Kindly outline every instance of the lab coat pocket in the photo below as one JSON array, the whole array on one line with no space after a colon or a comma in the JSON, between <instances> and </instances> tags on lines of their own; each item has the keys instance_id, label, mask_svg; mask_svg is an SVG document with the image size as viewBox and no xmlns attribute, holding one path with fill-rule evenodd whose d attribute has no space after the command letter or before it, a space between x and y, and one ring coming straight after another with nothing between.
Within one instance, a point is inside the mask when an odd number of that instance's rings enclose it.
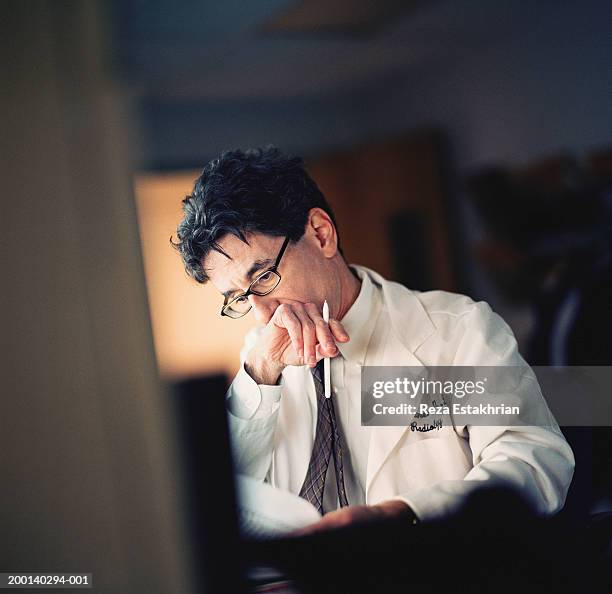
<instances>
[{"instance_id":1,"label":"lab coat pocket","mask_svg":"<svg viewBox=\"0 0 612 594\"><path fill-rule=\"evenodd\" d=\"M471 454L468 443L453 432L451 427L449 431L440 430L435 436L426 435L418 439L410 439L410 434L397 453L406 482L413 488L422 488L446 480L462 480L472 467Z\"/></svg>"}]
</instances>

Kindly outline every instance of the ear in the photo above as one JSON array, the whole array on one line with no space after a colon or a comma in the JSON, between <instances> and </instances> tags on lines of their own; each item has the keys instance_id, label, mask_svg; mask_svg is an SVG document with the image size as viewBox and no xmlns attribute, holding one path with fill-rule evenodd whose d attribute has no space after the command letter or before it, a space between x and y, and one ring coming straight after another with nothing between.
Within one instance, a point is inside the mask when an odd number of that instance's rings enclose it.
<instances>
[{"instance_id":1,"label":"ear","mask_svg":"<svg viewBox=\"0 0 612 594\"><path fill-rule=\"evenodd\" d=\"M310 210L306 227L306 232L316 244L326 258L331 258L338 252L337 245L338 245L336 229L330 217L323 209L317 207Z\"/></svg>"}]
</instances>

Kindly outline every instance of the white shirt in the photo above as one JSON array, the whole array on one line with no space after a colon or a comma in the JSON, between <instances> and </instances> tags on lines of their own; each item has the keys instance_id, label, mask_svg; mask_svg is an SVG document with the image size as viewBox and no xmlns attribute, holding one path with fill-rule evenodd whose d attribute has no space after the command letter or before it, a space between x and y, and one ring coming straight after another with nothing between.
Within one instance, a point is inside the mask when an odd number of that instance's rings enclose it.
<instances>
[{"instance_id":1,"label":"white shirt","mask_svg":"<svg viewBox=\"0 0 612 594\"><path fill-rule=\"evenodd\" d=\"M340 354L331 360L331 381L336 417L342 439L344 479L349 504L365 504L365 489L371 427L361 426L361 369L371 340L384 329L377 324L381 312L382 302L380 287L376 287L367 275L362 279L360 291L357 298L343 318L342 323L350 338L348 343L338 343ZM323 507L326 512L339 507L333 455L328 470L324 492Z\"/></svg>"}]
</instances>

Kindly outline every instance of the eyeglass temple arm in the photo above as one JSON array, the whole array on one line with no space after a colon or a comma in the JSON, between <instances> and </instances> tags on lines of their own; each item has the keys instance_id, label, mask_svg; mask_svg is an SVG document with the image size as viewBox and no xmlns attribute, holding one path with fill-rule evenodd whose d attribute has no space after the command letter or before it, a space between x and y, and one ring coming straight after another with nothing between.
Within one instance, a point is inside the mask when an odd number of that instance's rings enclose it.
<instances>
[{"instance_id":1,"label":"eyeglass temple arm","mask_svg":"<svg viewBox=\"0 0 612 594\"><path fill-rule=\"evenodd\" d=\"M276 269L277 268L289 242L290 242L290 238L291 237L287 236L284 241L278 255L274 264L274 268Z\"/></svg>"}]
</instances>

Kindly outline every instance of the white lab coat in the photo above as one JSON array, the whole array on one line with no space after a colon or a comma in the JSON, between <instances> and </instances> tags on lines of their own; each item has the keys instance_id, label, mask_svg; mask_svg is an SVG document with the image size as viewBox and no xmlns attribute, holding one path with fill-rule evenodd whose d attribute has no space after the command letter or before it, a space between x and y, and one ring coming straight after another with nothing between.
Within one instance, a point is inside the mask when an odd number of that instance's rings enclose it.
<instances>
[{"instance_id":1,"label":"white lab coat","mask_svg":"<svg viewBox=\"0 0 612 594\"><path fill-rule=\"evenodd\" d=\"M440 431L414 432L407 427L374 427L370 436L365 495L368 505L399 498L408 503L421 520L435 519L454 511L476 486L497 482L516 487L540 513L552 513L562 508L573 474L574 456L543 400L539 386L527 374L513 395L519 399L522 411L529 407L542 411L542 426L484 427L443 427ZM418 292L388 281L367 268L355 266L382 287L383 305L392 329L386 346L366 353L365 365L410 366L459 365L525 365L509 326L484 302L475 302L466 296L440 291ZM229 415L236 470L298 494L305 477L313 444L314 413L305 404L303 386L312 381L309 367L287 367L282 376L282 397L270 397L271 387L257 386L242 367L227 393L238 413ZM257 336L257 330L248 334L242 354L243 359Z\"/></svg>"}]
</instances>

